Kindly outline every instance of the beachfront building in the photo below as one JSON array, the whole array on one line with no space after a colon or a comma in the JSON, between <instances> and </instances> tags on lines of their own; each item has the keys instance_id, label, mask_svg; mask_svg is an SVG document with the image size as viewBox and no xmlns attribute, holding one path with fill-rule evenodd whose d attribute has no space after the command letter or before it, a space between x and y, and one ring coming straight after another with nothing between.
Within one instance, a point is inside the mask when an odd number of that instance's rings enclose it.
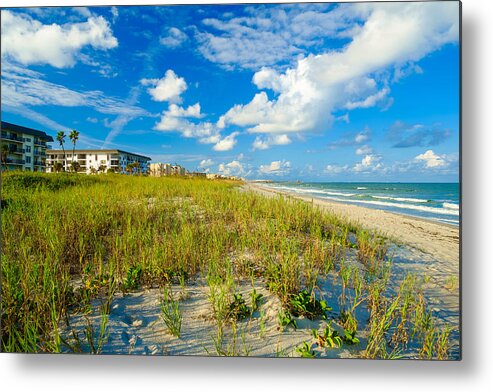
<instances>
[{"instance_id":1,"label":"beachfront building","mask_svg":"<svg viewBox=\"0 0 493 392\"><path fill-rule=\"evenodd\" d=\"M35 171L44 172L46 169L46 152L48 148L47 142L53 142L53 138L42 131L2 121L1 122L1 166L2 170L14 170Z\"/></svg>"},{"instance_id":2,"label":"beachfront building","mask_svg":"<svg viewBox=\"0 0 493 392\"><path fill-rule=\"evenodd\" d=\"M66 171L70 171L72 166L72 162L78 162L78 172L89 174L112 172L127 174L144 174L148 173L149 167L149 162L151 158L141 155L116 149L100 150L83 150L77 149L74 151L66 148L65 154L63 150L50 150L47 159L47 172L56 172L56 167L55 163L59 162Z\"/></svg>"},{"instance_id":3,"label":"beachfront building","mask_svg":"<svg viewBox=\"0 0 493 392\"><path fill-rule=\"evenodd\" d=\"M149 169L149 174L156 177L167 176L171 175L171 165L166 163L151 163Z\"/></svg>"},{"instance_id":4,"label":"beachfront building","mask_svg":"<svg viewBox=\"0 0 493 392\"><path fill-rule=\"evenodd\" d=\"M158 177L167 176L182 176L186 175L186 169L179 165L172 165L168 163L151 163L149 167L149 175Z\"/></svg>"}]
</instances>

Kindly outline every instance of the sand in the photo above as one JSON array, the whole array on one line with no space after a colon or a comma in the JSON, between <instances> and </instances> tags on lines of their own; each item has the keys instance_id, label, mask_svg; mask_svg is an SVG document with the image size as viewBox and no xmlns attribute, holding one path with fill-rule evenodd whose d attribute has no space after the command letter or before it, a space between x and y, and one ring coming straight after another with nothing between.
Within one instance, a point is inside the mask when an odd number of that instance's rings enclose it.
<instances>
[{"instance_id":1,"label":"sand","mask_svg":"<svg viewBox=\"0 0 493 392\"><path fill-rule=\"evenodd\" d=\"M367 229L380 231L399 242L420 250L431 255L444 263L442 267L451 273L459 273L459 229L455 226L433 222L423 219L353 205L303 196L291 192L269 188L256 183L246 183L244 189L258 192L266 196L272 197L281 194L309 202L340 216L360 224Z\"/></svg>"},{"instance_id":2,"label":"sand","mask_svg":"<svg viewBox=\"0 0 493 392\"><path fill-rule=\"evenodd\" d=\"M209 300L210 290L204 278L199 276L182 287L174 285L173 290L180 302L183 317L181 338L170 335L162 318L160 305L162 294L158 288L141 289L127 294L117 293L113 299L108 320L108 340L102 347L102 354L179 355L229 355L275 357L300 357L296 349L306 341L318 357L347 358L356 358L366 345L367 330L365 326L368 316L363 309L358 317L361 326L357 332L360 344L332 349L319 348L312 337L312 329L322 330L328 323L324 320L297 319L298 329L289 328L280 331L278 315L282 308L279 299L267 290L265 282L259 279L254 282L244 280L235 282L234 292L241 293L249 306L252 289L263 295L261 307L251 317L236 323L236 332L228 325L221 348L215 347L214 340L217 336L217 325L212 317L212 308ZM389 290L395 293L400 283L408 273L429 278L424 290L427 301L439 325L452 326L450 358L460 358L459 331L459 233L457 228L402 215L281 192L286 195L300 199L360 224L369 229L381 231L397 241L388 251L392 256L393 272ZM100 301L93 300L92 311L85 315L75 312L69 315L70 327L61 322L60 331L62 336L73 343L71 336L72 330L76 331L81 339L83 352L91 351L84 336L89 320L92 326L94 335L98 337L101 318ZM319 279L320 293L333 309L328 318L334 319L333 328L342 333L342 329L337 323L341 290L340 281L333 274ZM258 184L247 183L239 190L258 192L268 197L278 197L280 192ZM356 259L355 254L350 259Z\"/></svg>"}]
</instances>

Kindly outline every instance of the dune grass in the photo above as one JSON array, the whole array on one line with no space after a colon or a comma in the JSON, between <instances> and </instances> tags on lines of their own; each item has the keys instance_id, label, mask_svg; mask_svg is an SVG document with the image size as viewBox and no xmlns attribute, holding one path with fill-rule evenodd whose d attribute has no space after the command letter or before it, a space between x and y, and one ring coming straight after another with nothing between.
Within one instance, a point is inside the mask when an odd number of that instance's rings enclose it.
<instances>
[{"instance_id":1,"label":"dune grass","mask_svg":"<svg viewBox=\"0 0 493 392\"><path fill-rule=\"evenodd\" d=\"M235 281L241 278L261 279L270 291L279 297L285 309L286 326L293 323L290 318L304 312L313 317L325 317L330 305L317 295L319 280L331 274L342 281L344 289L340 323L355 340L356 329L355 311L358 306L368 306L370 318L364 326L370 337L362 356L370 358L387 358L405 350L412 337L421 341L419 355L424 358L446 358L448 331L442 332L430 321L417 284L409 278L396 296L389 296L385 289L390 277L391 264L384 238L377 233L370 233L351 223L313 207L307 203L282 197L271 199L240 190L241 182L178 178L158 178L111 175L90 176L69 174L8 173L3 175L1 272L2 276L2 352L61 352L64 344L59 333L59 324L68 323L68 314L75 310L88 313L95 298L102 299L102 318L110 313L112 294L156 286L166 290L170 283L179 281L183 288L190 279L205 277L210 289L211 315L217 324L217 340L219 345L226 327L236 328L236 322L231 322L231 304L242 302L235 292ZM168 327L175 336L180 336L181 318L178 301L165 298L163 310ZM100 352L108 331L100 331L98 339L89 322L85 336L95 352ZM345 263L352 251L361 268L350 267Z\"/></svg>"}]
</instances>

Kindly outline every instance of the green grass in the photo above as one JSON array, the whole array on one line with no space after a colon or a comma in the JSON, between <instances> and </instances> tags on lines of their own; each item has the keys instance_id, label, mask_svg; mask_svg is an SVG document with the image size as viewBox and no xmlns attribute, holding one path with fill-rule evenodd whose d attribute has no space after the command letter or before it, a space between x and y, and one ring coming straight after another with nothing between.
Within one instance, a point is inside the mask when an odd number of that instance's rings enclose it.
<instances>
[{"instance_id":1,"label":"green grass","mask_svg":"<svg viewBox=\"0 0 493 392\"><path fill-rule=\"evenodd\" d=\"M211 315L217 324L216 345L221 353L225 328L237 328L235 321L251 317L261 304L261 295L251 293L251 308L247 307L242 296L236 293L235 282L239 279L261 279L272 293L278 296L286 311L283 315L305 315L311 318L324 317L329 305L313 296L319 280L331 272L344 282L350 313L358 306L367 306L371 317L366 327L370 330L369 357L383 357L382 345L388 344L397 319L405 321L407 334L423 341L422 356L446 358L448 333L426 327L426 311L415 298L419 291L411 290L413 297L404 311L400 299L386 298L385 293L391 267L386 255L387 247L381 234L364 231L352 223L313 207L308 203L287 198L266 198L251 192L240 191L241 182L178 178L159 178L113 175L91 176L72 174L5 173L3 177L2 242L1 268L2 280L2 331L1 350L8 352L60 352L63 344L57 328L75 308L88 312L92 299L101 298L104 304L103 315L109 313L111 298L115 292L127 292L153 286L164 288L179 281L185 294L187 281L205 277L210 290ZM170 332L179 337L182 316L176 299L163 301L163 316ZM90 324L86 336L92 351L100 353L108 332L101 331L95 344ZM361 273L344 266L344 259L353 250L363 265ZM287 316L280 324L296 326L296 321ZM349 241L350 233L358 240L354 244ZM302 352L306 355L311 354L309 349Z\"/></svg>"}]
</instances>

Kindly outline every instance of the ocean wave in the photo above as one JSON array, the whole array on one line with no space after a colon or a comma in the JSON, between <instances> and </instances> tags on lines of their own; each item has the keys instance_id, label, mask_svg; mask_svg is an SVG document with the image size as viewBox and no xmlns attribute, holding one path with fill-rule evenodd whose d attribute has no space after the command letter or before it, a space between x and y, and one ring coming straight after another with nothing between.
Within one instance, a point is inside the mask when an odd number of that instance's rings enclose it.
<instances>
[{"instance_id":1,"label":"ocean wave","mask_svg":"<svg viewBox=\"0 0 493 392\"><path fill-rule=\"evenodd\" d=\"M431 201L427 199L409 198L394 197L388 196L370 196L377 199L392 200L403 202L418 203L427 203Z\"/></svg>"},{"instance_id":2,"label":"ocean wave","mask_svg":"<svg viewBox=\"0 0 493 392\"><path fill-rule=\"evenodd\" d=\"M283 186L276 186L271 188L282 189L298 193L311 194L319 194L333 196L338 196L351 197L355 195L354 193L346 193L330 191L322 190L307 188L299 188Z\"/></svg>"},{"instance_id":3,"label":"ocean wave","mask_svg":"<svg viewBox=\"0 0 493 392\"><path fill-rule=\"evenodd\" d=\"M445 208L448 209L456 210L459 210L459 205L454 203L452 203L445 202L441 205Z\"/></svg>"},{"instance_id":4,"label":"ocean wave","mask_svg":"<svg viewBox=\"0 0 493 392\"><path fill-rule=\"evenodd\" d=\"M383 202L379 201L362 200L358 200L354 203L359 203L373 205L377 205L387 207L391 207L401 209L413 210L443 215L448 215L459 216L459 211L454 209L441 208L425 206L420 205L404 204ZM335 198L330 198L333 200L343 202L348 202L348 200Z\"/></svg>"},{"instance_id":5,"label":"ocean wave","mask_svg":"<svg viewBox=\"0 0 493 392\"><path fill-rule=\"evenodd\" d=\"M365 190L369 188L366 187L357 187L358 190Z\"/></svg>"}]
</instances>

